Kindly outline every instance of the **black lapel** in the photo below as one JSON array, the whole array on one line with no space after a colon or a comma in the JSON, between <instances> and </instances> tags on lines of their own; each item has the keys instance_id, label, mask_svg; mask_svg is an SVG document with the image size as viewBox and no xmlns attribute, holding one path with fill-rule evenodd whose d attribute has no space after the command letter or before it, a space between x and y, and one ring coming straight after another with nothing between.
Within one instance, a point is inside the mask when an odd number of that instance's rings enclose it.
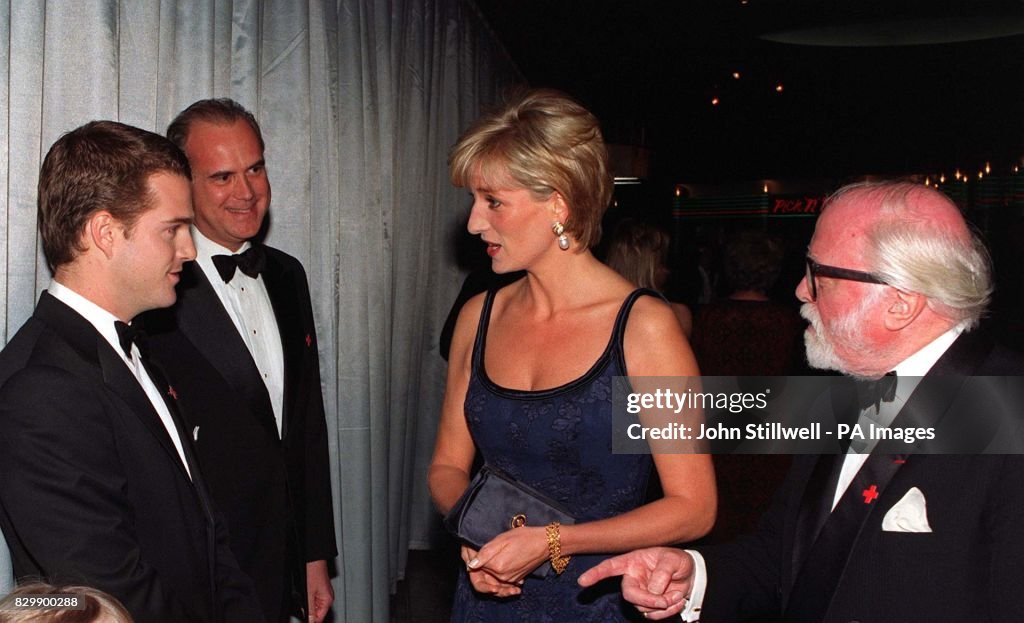
<instances>
[{"instance_id":1,"label":"black lapel","mask_svg":"<svg viewBox=\"0 0 1024 623\"><path fill-rule=\"evenodd\" d=\"M798 513L791 558L793 574L796 575L822 528L830 516L832 509L832 502L846 451L849 446L849 440L839 440L835 454L822 455L818 457L805 487ZM837 377L830 385L831 389L829 399L834 422L838 424L855 424L859 414L856 386L852 378Z\"/></svg>"},{"instance_id":2,"label":"black lapel","mask_svg":"<svg viewBox=\"0 0 1024 623\"><path fill-rule=\"evenodd\" d=\"M893 421L891 427L935 428L936 440L918 440L910 446L911 453L926 449L930 452L949 452L952 448L942 446L955 443L960 452L984 448L991 432L984 419L996 413L984 407L991 395L985 378L975 379L971 376L993 348L993 343L983 336L976 334L967 334L959 336L922 379L907 402ZM907 452L907 444L897 440L888 440L879 443L874 452L882 454Z\"/></svg>"},{"instance_id":3,"label":"black lapel","mask_svg":"<svg viewBox=\"0 0 1024 623\"><path fill-rule=\"evenodd\" d=\"M969 376L975 373L995 347L994 343L985 333L978 331L963 334L959 336L928 372L928 376Z\"/></svg>"},{"instance_id":4,"label":"black lapel","mask_svg":"<svg viewBox=\"0 0 1024 623\"><path fill-rule=\"evenodd\" d=\"M284 388L281 438L285 437L288 431L290 406L294 399L293 391L300 387L302 363L306 349L312 347L312 335L311 328L305 326L302 316L302 303L299 299L299 290L295 284L295 280L301 277L292 273L280 260L276 252L268 248L266 268L263 274L265 284L274 312L282 345L284 360Z\"/></svg>"},{"instance_id":5,"label":"black lapel","mask_svg":"<svg viewBox=\"0 0 1024 623\"><path fill-rule=\"evenodd\" d=\"M205 275L196 262L190 262L184 266L176 311L178 328L221 375L247 406L247 410L257 417L262 425L271 427L276 438L277 428L269 396L252 356Z\"/></svg>"},{"instance_id":6,"label":"black lapel","mask_svg":"<svg viewBox=\"0 0 1024 623\"><path fill-rule=\"evenodd\" d=\"M188 474L166 429L138 381L115 350L95 329L85 318L57 299L44 292L37 307L34 315L62 337L87 360L97 364L103 382L150 431L170 456L184 478L188 479Z\"/></svg>"},{"instance_id":7,"label":"black lapel","mask_svg":"<svg viewBox=\"0 0 1024 623\"><path fill-rule=\"evenodd\" d=\"M865 462L826 521L800 569L787 601L783 620L790 622L819 622L825 619L858 538L869 518L879 505L878 501L899 469L910 459L907 454L895 455L872 454Z\"/></svg>"},{"instance_id":8,"label":"black lapel","mask_svg":"<svg viewBox=\"0 0 1024 623\"><path fill-rule=\"evenodd\" d=\"M198 458L195 453L190 432L177 406L177 395L167 380L167 376L160 365L147 357L143 362L145 368L155 386L159 389L181 439L183 453L188 466L192 481L197 491L201 506L208 521L212 524L214 520L210 501L211 499L200 469Z\"/></svg>"}]
</instances>

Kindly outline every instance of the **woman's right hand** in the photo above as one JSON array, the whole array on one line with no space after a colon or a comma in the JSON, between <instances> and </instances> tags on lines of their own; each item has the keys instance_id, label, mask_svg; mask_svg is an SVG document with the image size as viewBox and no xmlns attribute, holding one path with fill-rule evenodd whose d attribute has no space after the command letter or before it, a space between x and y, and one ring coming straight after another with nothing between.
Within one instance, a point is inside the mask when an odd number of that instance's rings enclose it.
<instances>
[{"instance_id":1,"label":"woman's right hand","mask_svg":"<svg viewBox=\"0 0 1024 623\"><path fill-rule=\"evenodd\" d=\"M504 598L519 595L521 591L522 579L517 583L509 583L498 579L486 570L481 568L474 569L469 566L469 562L477 558L478 551L464 544L461 549L461 556L465 565L471 583L475 591L480 593Z\"/></svg>"}]
</instances>

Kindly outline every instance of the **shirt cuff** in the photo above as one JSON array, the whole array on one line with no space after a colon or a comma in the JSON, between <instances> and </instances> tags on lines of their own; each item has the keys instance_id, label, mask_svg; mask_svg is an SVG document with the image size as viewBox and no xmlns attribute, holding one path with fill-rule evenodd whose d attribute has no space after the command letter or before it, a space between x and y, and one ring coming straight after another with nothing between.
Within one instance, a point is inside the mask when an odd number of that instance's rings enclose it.
<instances>
[{"instance_id":1,"label":"shirt cuff","mask_svg":"<svg viewBox=\"0 0 1024 623\"><path fill-rule=\"evenodd\" d=\"M690 595L686 607L681 611L679 615L684 622L691 623L700 619L707 581L707 573L705 561L700 553L694 550L683 550L692 557L694 564L693 578L691 586Z\"/></svg>"}]
</instances>

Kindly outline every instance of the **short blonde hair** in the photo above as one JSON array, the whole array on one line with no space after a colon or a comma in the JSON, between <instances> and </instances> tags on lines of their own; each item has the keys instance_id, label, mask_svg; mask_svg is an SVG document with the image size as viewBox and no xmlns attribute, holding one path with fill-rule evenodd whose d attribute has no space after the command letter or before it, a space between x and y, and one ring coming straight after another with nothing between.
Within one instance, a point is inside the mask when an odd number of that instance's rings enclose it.
<instances>
[{"instance_id":1,"label":"short blonde hair","mask_svg":"<svg viewBox=\"0 0 1024 623\"><path fill-rule=\"evenodd\" d=\"M32 582L19 586L6 597L0 600L0 623L95 623L105 617L118 623L133 623L132 617L120 602L112 596L100 590L85 586L56 586L42 582ZM13 608L17 598L59 595L78 597L82 606L75 609L58 609L54 607L26 608L22 607Z\"/></svg>"},{"instance_id":2,"label":"short blonde hair","mask_svg":"<svg viewBox=\"0 0 1024 623\"><path fill-rule=\"evenodd\" d=\"M532 193L535 199L544 201L557 191L566 201L570 212L565 222L565 231L587 249L600 241L602 217L611 199L613 186L608 164L608 154L596 117L567 95L551 89L533 89L516 96L505 106L478 119L459 139L452 149L449 159L450 179L456 187L469 187L473 176L479 173L489 184L506 176Z\"/></svg>"}]
</instances>

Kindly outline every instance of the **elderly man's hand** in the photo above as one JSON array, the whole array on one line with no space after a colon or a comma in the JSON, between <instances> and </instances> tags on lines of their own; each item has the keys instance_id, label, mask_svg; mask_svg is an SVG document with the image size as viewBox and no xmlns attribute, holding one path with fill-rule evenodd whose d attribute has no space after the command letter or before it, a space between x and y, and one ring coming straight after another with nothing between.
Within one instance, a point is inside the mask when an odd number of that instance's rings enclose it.
<instances>
[{"instance_id":1,"label":"elderly man's hand","mask_svg":"<svg viewBox=\"0 0 1024 623\"><path fill-rule=\"evenodd\" d=\"M579 579L579 585L587 587L609 577L622 575L622 595L649 619L658 620L677 615L685 607L690 590L694 568L693 558L683 550L659 547L638 550L608 559L584 573Z\"/></svg>"}]
</instances>

